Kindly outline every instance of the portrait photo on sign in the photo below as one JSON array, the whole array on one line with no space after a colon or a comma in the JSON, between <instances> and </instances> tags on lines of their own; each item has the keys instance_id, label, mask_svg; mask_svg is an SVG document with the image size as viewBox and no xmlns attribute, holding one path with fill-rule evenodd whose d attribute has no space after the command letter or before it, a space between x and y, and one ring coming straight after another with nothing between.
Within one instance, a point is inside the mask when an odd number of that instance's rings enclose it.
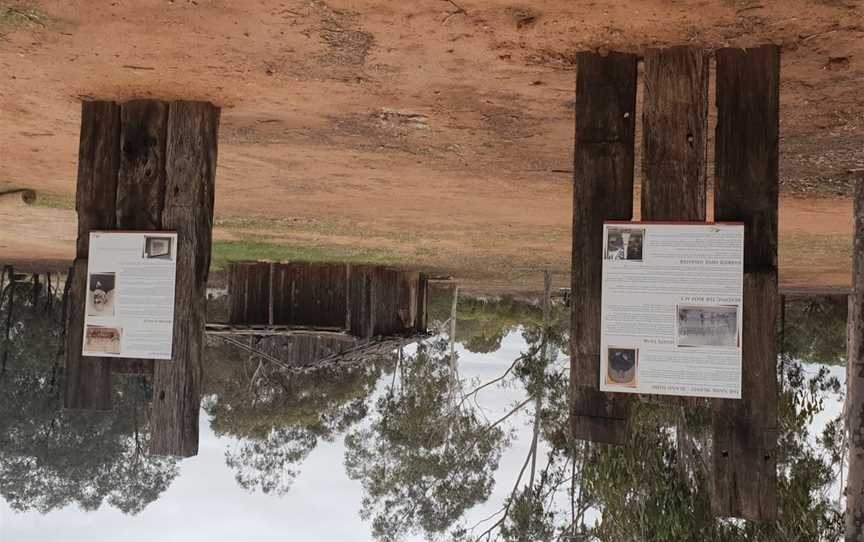
<instances>
[{"instance_id":1,"label":"portrait photo on sign","mask_svg":"<svg viewBox=\"0 0 864 542\"><path fill-rule=\"evenodd\" d=\"M642 261L643 257L643 247L645 235L645 229L641 228L619 227L608 227L605 248L605 259L612 260Z\"/></svg>"},{"instance_id":2,"label":"portrait photo on sign","mask_svg":"<svg viewBox=\"0 0 864 542\"><path fill-rule=\"evenodd\" d=\"M607 357L606 384L611 386L636 387L637 383L636 375L638 364L638 349L633 348L609 347L607 350Z\"/></svg>"},{"instance_id":3,"label":"portrait photo on sign","mask_svg":"<svg viewBox=\"0 0 864 542\"><path fill-rule=\"evenodd\" d=\"M737 306L731 306L723 305L711 306L677 305L677 346L682 347L726 347L733 348L739 346L738 335L738 315Z\"/></svg>"},{"instance_id":4,"label":"portrait photo on sign","mask_svg":"<svg viewBox=\"0 0 864 542\"><path fill-rule=\"evenodd\" d=\"M105 317L113 317L115 313L115 295L116 277L115 273L107 272L89 274L86 308L88 316Z\"/></svg>"},{"instance_id":5,"label":"portrait photo on sign","mask_svg":"<svg viewBox=\"0 0 864 542\"><path fill-rule=\"evenodd\" d=\"M96 353L119 354L121 351L121 341L122 329L115 327L94 326L88 325L85 332L84 347L85 353Z\"/></svg>"},{"instance_id":6,"label":"portrait photo on sign","mask_svg":"<svg viewBox=\"0 0 864 542\"><path fill-rule=\"evenodd\" d=\"M159 259L172 260L172 237L154 236L146 236L145 238L143 258L148 259Z\"/></svg>"}]
</instances>

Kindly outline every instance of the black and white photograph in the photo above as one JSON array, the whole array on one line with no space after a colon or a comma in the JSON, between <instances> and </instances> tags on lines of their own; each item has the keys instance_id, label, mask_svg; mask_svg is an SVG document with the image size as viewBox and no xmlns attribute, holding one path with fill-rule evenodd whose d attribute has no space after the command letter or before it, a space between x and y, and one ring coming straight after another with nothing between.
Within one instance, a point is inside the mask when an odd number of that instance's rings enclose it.
<instances>
[{"instance_id":1,"label":"black and white photograph","mask_svg":"<svg viewBox=\"0 0 864 542\"><path fill-rule=\"evenodd\" d=\"M638 364L638 349L632 348L609 347L607 351L607 361L606 384L611 386L632 387L637 387L637 382L636 376Z\"/></svg>"},{"instance_id":2,"label":"black and white photograph","mask_svg":"<svg viewBox=\"0 0 864 542\"><path fill-rule=\"evenodd\" d=\"M642 261L643 257L643 247L645 235L645 228L608 227L607 231L607 235L605 251L605 259L612 260Z\"/></svg>"},{"instance_id":3,"label":"black and white photograph","mask_svg":"<svg viewBox=\"0 0 864 542\"><path fill-rule=\"evenodd\" d=\"M682 347L728 347L732 348L738 346L738 317L737 306L701 306L679 305L677 309L677 346Z\"/></svg>"},{"instance_id":4,"label":"black and white photograph","mask_svg":"<svg viewBox=\"0 0 864 542\"><path fill-rule=\"evenodd\" d=\"M146 259L155 259L172 260L172 237L156 236L146 236L143 257Z\"/></svg>"},{"instance_id":5,"label":"black and white photograph","mask_svg":"<svg viewBox=\"0 0 864 542\"><path fill-rule=\"evenodd\" d=\"M115 294L116 278L115 273L107 272L89 274L88 288L86 304L88 316L103 317L113 317L115 314Z\"/></svg>"},{"instance_id":6,"label":"black and white photograph","mask_svg":"<svg viewBox=\"0 0 864 542\"><path fill-rule=\"evenodd\" d=\"M85 353L121 354L121 341L122 329L117 327L94 326L88 325L85 332L84 347Z\"/></svg>"}]
</instances>

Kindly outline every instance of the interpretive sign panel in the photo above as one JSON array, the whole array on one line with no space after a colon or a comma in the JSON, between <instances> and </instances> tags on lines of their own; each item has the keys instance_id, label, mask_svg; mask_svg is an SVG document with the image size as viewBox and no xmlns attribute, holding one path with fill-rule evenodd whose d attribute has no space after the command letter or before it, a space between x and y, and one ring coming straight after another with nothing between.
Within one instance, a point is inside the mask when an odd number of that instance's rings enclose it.
<instances>
[{"instance_id":1,"label":"interpretive sign panel","mask_svg":"<svg viewBox=\"0 0 864 542\"><path fill-rule=\"evenodd\" d=\"M720 398L741 398L741 347L744 229L742 224L687 224L607 222L604 227L600 377L600 389L604 391Z\"/></svg>"},{"instance_id":2,"label":"interpretive sign panel","mask_svg":"<svg viewBox=\"0 0 864 542\"><path fill-rule=\"evenodd\" d=\"M172 232L91 232L89 245L85 324L82 354L88 356L156 359L171 359L172 352L176 268L177 234Z\"/></svg>"}]
</instances>

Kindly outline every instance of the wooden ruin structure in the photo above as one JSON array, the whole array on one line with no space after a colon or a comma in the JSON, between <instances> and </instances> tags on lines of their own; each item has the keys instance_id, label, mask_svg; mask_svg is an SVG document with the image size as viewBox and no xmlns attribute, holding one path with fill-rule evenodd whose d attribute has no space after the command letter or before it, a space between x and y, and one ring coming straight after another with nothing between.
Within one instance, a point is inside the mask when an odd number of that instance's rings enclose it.
<instances>
[{"instance_id":1,"label":"wooden ruin structure","mask_svg":"<svg viewBox=\"0 0 864 542\"><path fill-rule=\"evenodd\" d=\"M314 370L329 366L344 365L364 361L370 355L395 350L426 331L427 321L428 276L424 273L394 269L378 266L341 263L271 262L231 262L228 268L228 302L226 322L207 324L207 333L289 370Z\"/></svg>"},{"instance_id":2,"label":"wooden ruin structure","mask_svg":"<svg viewBox=\"0 0 864 542\"><path fill-rule=\"evenodd\" d=\"M742 400L710 400L712 415L712 509L716 515L765 520L777 517L776 457L777 429L776 325L778 301L777 266L778 231L779 89L780 55L776 45L746 50L724 49L715 52L717 123L715 141L714 221L742 221L745 225L745 239L742 359ZM599 391L602 236L604 220L634 220L634 181L638 56L614 52L604 55L586 52L578 54L576 88L571 325L571 429L573 438L618 445L626 438L631 396ZM701 222L706 221L709 54L699 49L681 47L647 52L644 58L641 173L641 219L647 221L682 221ZM671 405L684 403L673 398L661 401Z\"/></svg>"},{"instance_id":3,"label":"wooden ruin structure","mask_svg":"<svg viewBox=\"0 0 864 542\"><path fill-rule=\"evenodd\" d=\"M376 336L402 336L425 332L428 283L428 275L415 271L407 271L378 266L341 263L314 263L232 262L228 270L229 324L239 329L245 326L311 328L346 332L353 336L366 339Z\"/></svg>"},{"instance_id":4,"label":"wooden ruin structure","mask_svg":"<svg viewBox=\"0 0 864 542\"><path fill-rule=\"evenodd\" d=\"M82 111L76 208L78 216L77 254L70 276L69 305L66 320L65 408L72 409L111 409L111 372L118 364L132 370L153 365L152 437L149 451L156 455L194 456L198 450L198 426L207 282L210 260L219 120L220 109L206 102L138 100L120 104L107 101L84 102ZM178 234L176 293L174 316L173 358L169 361L109 359L82 355L89 235L94 230L151 230L174 231Z\"/></svg>"}]
</instances>

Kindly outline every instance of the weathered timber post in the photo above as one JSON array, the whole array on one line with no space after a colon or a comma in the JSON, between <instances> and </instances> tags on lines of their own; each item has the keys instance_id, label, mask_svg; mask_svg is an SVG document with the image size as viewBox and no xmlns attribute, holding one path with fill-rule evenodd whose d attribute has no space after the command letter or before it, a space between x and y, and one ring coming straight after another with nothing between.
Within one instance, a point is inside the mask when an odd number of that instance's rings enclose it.
<instances>
[{"instance_id":1,"label":"weathered timber post","mask_svg":"<svg viewBox=\"0 0 864 542\"><path fill-rule=\"evenodd\" d=\"M715 514L758 520L774 519L777 515L776 461L778 400L776 334L778 294L777 290L779 111L780 52L777 46L765 46L749 50L725 49L717 51L717 95L718 121L716 137L715 217L717 221L742 221L745 225L742 361L742 400L712 400L713 452L713 475L712 508Z\"/></svg>"},{"instance_id":2,"label":"weathered timber post","mask_svg":"<svg viewBox=\"0 0 864 542\"><path fill-rule=\"evenodd\" d=\"M136 100L120 104L120 159L117 183L116 210L116 229L121 230L163 230L161 216L165 200L165 134L169 109L169 103L153 100ZM109 360L112 374L152 374L154 370L154 360L125 358Z\"/></svg>"},{"instance_id":3,"label":"weathered timber post","mask_svg":"<svg viewBox=\"0 0 864 542\"><path fill-rule=\"evenodd\" d=\"M706 221L706 177L708 110L708 60L702 50L682 47L670 49L648 51L644 59L643 100L643 140L641 202L641 219L647 221Z\"/></svg>"},{"instance_id":4,"label":"weathered timber post","mask_svg":"<svg viewBox=\"0 0 864 542\"><path fill-rule=\"evenodd\" d=\"M194 456L198 453L199 430L200 388L202 377L203 344L206 313L206 287L210 264L220 108L204 102L172 102L169 109L166 143L166 197L161 216L163 229L177 231L178 239L173 348L172 360L156 362L153 380L154 395L151 418L153 429L149 451L156 455Z\"/></svg>"},{"instance_id":5,"label":"weathered timber post","mask_svg":"<svg viewBox=\"0 0 864 542\"><path fill-rule=\"evenodd\" d=\"M572 267L571 282L571 431L575 439L618 444L625 441L629 399L620 395L601 393L599 389L600 330L602 270L602 233L604 220L631 220L633 213L634 143L637 72L637 57L629 54L611 53L605 57L598 54L584 52L578 54L576 79Z\"/></svg>"},{"instance_id":6,"label":"weathered timber post","mask_svg":"<svg viewBox=\"0 0 864 542\"><path fill-rule=\"evenodd\" d=\"M677 47L669 49L648 51L644 59L643 96L643 142L641 192L641 220L646 221L683 221L704 222L706 218L707 174L708 76L709 61L702 50L688 47ZM650 396L653 402L669 405L704 405L706 400L698 398L666 396Z\"/></svg>"},{"instance_id":7,"label":"weathered timber post","mask_svg":"<svg viewBox=\"0 0 864 542\"><path fill-rule=\"evenodd\" d=\"M76 207L79 218L77 257L72 271L67 326L65 404L67 408L110 409L112 367L122 367L121 371L153 371L154 401L152 407L153 434L151 440L151 454L185 456L196 455L198 446L198 418L207 279L210 257L219 109L207 102L166 102L147 100L129 102L119 106L112 102L88 102L83 104ZM91 230L169 230L178 232L178 243L173 355L171 361L112 359L81 356L87 275L87 257Z\"/></svg>"},{"instance_id":8,"label":"weathered timber post","mask_svg":"<svg viewBox=\"0 0 864 542\"><path fill-rule=\"evenodd\" d=\"M852 291L849 297L848 334L846 417L846 427L848 438L849 458L846 495L845 540L849 542L864 540L864 178L857 180L855 192L854 211L854 239Z\"/></svg>"},{"instance_id":9,"label":"weathered timber post","mask_svg":"<svg viewBox=\"0 0 864 542\"><path fill-rule=\"evenodd\" d=\"M87 264L90 230L110 230L116 228L116 200L118 172L120 157L120 107L112 102L83 102L82 109L77 188L76 193L76 208L78 219L78 234L76 248L76 258L67 280L71 283L66 321L65 350L66 356L64 406L69 409L83 409L106 410L111 408L111 376L109 359L82 355L84 324L87 285Z\"/></svg>"}]
</instances>

